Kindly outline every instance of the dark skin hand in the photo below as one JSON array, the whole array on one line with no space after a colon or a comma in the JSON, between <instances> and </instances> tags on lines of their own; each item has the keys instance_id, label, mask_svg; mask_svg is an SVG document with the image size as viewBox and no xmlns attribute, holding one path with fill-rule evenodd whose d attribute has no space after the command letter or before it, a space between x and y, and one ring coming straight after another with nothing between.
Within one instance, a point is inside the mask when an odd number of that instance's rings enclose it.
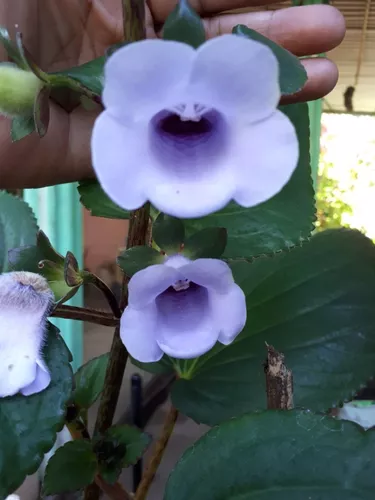
<instances>
[{"instance_id":1,"label":"dark skin hand","mask_svg":"<svg viewBox=\"0 0 375 500\"><path fill-rule=\"evenodd\" d=\"M0 25L5 25L12 34L16 24L23 34L26 45L38 63L44 70L51 71L77 65L102 55L107 47L122 40L121 0L29 0L2 0L0 7ZM57 105L52 104L50 128L46 136L41 140L34 134L13 145L10 140L8 119L0 116L0 188L14 188L37 187L93 177L90 158L90 134L97 113L77 109L69 115ZM342 16L335 8L325 5L315 5L303 7L293 7L277 11L261 10L275 0L190 0L192 5L203 17L208 38L229 32L237 24L244 24L262 33L298 56L308 56L328 51L339 45L345 35L345 24ZM317 99L327 94L334 88L338 78L336 66L327 59L311 59L302 60L309 78L304 90L292 98L293 102ZM154 26L161 27L177 0L149 0L147 14L147 37L156 37ZM230 9L243 9L247 7L259 7L259 11L247 13L224 13ZM5 54L0 52L0 60L5 60Z\"/></svg>"}]
</instances>

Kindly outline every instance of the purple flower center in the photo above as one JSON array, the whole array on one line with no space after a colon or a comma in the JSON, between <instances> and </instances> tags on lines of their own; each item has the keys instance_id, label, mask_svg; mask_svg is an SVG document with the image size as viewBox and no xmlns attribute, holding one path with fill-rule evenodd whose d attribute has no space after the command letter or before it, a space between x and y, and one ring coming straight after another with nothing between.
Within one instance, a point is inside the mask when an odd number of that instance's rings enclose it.
<instances>
[{"instance_id":1,"label":"purple flower center","mask_svg":"<svg viewBox=\"0 0 375 500\"><path fill-rule=\"evenodd\" d=\"M166 168L170 171L175 171L178 176L192 176L214 168L220 160L228 147L229 128L224 115L213 109L209 109L196 105L189 109L181 105L172 110L164 110L156 114L149 123L149 144L152 153L162 168Z\"/></svg>"},{"instance_id":2,"label":"purple flower center","mask_svg":"<svg viewBox=\"0 0 375 500\"><path fill-rule=\"evenodd\" d=\"M181 331L188 331L200 324L204 320L208 310L208 292L206 288L191 282L188 287L180 288L176 289L176 284L171 286L156 298L156 306L159 314L162 318L163 324L174 330Z\"/></svg>"}]
</instances>

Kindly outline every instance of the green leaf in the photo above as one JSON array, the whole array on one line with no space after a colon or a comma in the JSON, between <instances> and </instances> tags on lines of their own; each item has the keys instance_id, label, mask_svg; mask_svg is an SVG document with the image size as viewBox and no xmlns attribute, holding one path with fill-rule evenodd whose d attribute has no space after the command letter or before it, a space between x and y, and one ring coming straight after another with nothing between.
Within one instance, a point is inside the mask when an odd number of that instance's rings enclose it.
<instances>
[{"instance_id":1,"label":"green leaf","mask_svg":"<svg viewBox=\"0 0 375 500\"><path fill-rule=\"evenodd\" d=\"M224 252L227 242L227 232L225 228L213 227L215 228L206 228L192 235L185 243L183 251L183 255L191 259L206 258L219 258Z\"/></svg>"},{"instance_id":2,"label":"green leaf","mask_svg":"<svg viewBox=\"0 0 375 500\"><path fill-rule=\"evenodd\" d=\"M12 248L8 253L9 266L12 271L20 271L22 270L42 274L39 264L42 261L50 261L56 264L63 269L64 265L64 257L54 250L48 238L43 231L39 230L36 237L36 245L30 246L24 246L17 248Z\"/></svg>"},{"instance_id":3,"label":"green leaf","mask_svg":"<svg viewBox=\"0 0 375 500\"><path fill-rule=\"evenodd\" d=\"M19 116L12 118L11 125L11 138L12 142L16 142L31 134L35 131L35 124L33 115L29 116Z\"/></svg>"},{"instance_id":4,"label":"green leaf","mask_svg":"<svg viewBox=\"0 0 375 500\"><path fill-rule=\"evenodd\" d=\"M181 250L181 246L184 242L185 234L184 224L180 219L160 213L152 227L152 235L153 239L160 248L168 254L172 254L177 253Z\"/></svg>"},{"instance_id":5,"label":"green leaf","mask_svg":"<svg viewBox=\"0 0 375 500\"><path fill-rule=\"evenodd\" d=\"M51 84L56 87L63 86L68 86L75 90L79 90L80 87L88 90L97 96L101 95L103 89L104 77L103 70L105 62L105 57L103 56L82 65L48 75Z\"/></svg>"},{"instance_id":6,"label":"green leaf","mask_svg":"<svg viewBox=\"0 0 375 500\"><path fill-rule=\"evenodd\" d=\"M54 250L47 236L40 230L37 235L37 244L35 245L10 249L8 253L9 270L14 271L28 271L40 274L46 278L55 296L55 301L60 303L65 302L77 293L79 286L72 287L68 286L65 280L64 269L65 264L63 256Z\"/></svg>"},{"instance_id":7,"label":"green leaf","mask_svg":"<svg viewBox=\"0 0 375 500\"><path fill-rule=\"evenodd\" d=\"M306 104L296 104L279 108L290 118L296 129L299 141L300 153L299 163L288 184L275 196L269 200L257 206L250 208L244 208L233 202L220 211L200 219L185 221L185 229L190 234L206 227L226 227L228 234L228 242L224 256L230 258L248 258L266 253L271 253L300 244L302 240L308 238L313 228L313 223L315 216L314 192L312 184L310 165L310 143L308 109Z\"/></svg>"},{"instance_id":8,"label":"green leaf","mask_svg":"<svg viewBox=\"0 0 375 500\"><path fill-rule=\"evenodd\" d=\"M192 8L187 0L179 0L179 1L175 8L168 17L163 28L163 38L167 40L173 40L191 45L192 47L196 48L205 42L205 30L202 20Z\"/></svg>"},{"instance_id":9,"label":"green leaf","mask_svg":"<svg viewBox=\"0 0 375 500\"><path fill-rule=\"evenodd\" d=\"M126 41L122 41L112 45L107 49L105 54L106 60L110 58L116 51L128 45L133 42Z\"/></svg>"},{"instance_id":10,"label":"green leaf","mask_svg":"<svg viewBox=\"0 0 375 500\"><path fill-rule=\"evenodd\" d=\"M172 363L170 358L165 355L162 359L158 362L143 363L131 357L131 361L133 365L138 367L147 372L155 374L163 374L170 373L174 371L174 366Z\"/></svg>"},{"instance_id":11,"label":"green leaf","mask_svg":"<svg viewBox=\"0 0 375 500\"><path fill-rule=\"evenodd\" d=\"M120 443L126 446L126 453L122 459L122 467L127 467L136 463L142 456L149 445L151 440L149 435L139 430L138 428L126 425L112 426L106 433L105 437L110 439L114 442Z\"/></svg>"},{"instance_id":12,"label":"green leaf","mask_svg":"<svg viewBox=\"0 0 375 500\"><path fill-rule=\"evenodd\" d=\"M28 71L34 74L37 78L43 82L48 84L48 74L41 70L36 63L27 48L25 47L22 33L17 32L15 36L15 46L22 61L22 66Z\"/></svg>"},{"instance_id":13,"label":"green leaf","mask_svg":"<svg viewBox=\"0 0 375 500\"><path fill-rule=\"evenodd\" d=\"M163 263L165 257L159 252L154 249L147 246L137 246L128 249L121 253L117 259L117 263L127 276L131 277L137 272L151 265Z\"/></svg>"},{"instance_id":14,"label":"green leaf","mask_svg":"<svg viewBox=\"0 0 375 500\"><path fill-rule=\"evenodd\" d=\"M57 264L53 262L46 260L42 260L39 265L39 274L43 275L47 280L50 287L54 293L55 297L55 301L60 304L66 302L74 296L77 292L79 288L79 285L74 287L68 286L65 280L64 273L64 268L62 268Z\"/></svg>"},{"instance_id":15,"label":"green leaf","mask_svg":"<svg viewBox=\"0 0 375 500\"><path fill-rule=\"evenodd\" d=\"M104 437L102 438L95 438L94 446L93 449L98 461L99 467L99 473L107 483L114 484L120 475L123 468L122 461L126 453L126 445L110 437Z\"/></svg>"},{"instance_id":16,"label":"green leaf","mask_svg":"<svg viewBox=\"0 0 375 500\"><path fill-rule=\"evenodd\" d=\"M111 466L101 465L100 467L99 465L99 470L100 474L106 483L113 485L117 482L122 471L122 467L120 466Z\"/></svg>"},{"instance_id":17,"label":"green leaf","mask_svg":"<svg viewBox=\"0 0 375 500\"><path fill-rule=\"evenodd\" d=\"M280 90L283 95L291 95L301 90L307 81L307 74L305 69L299 59L291 53L279 45L255 31L243 25L237 25L232 32L237 35L257 41L269 47L277 58L279 65L280 72L279 76Z\"/></svg>"},{"instance_id":18,"label":"green leaf","mask_svg":"<svg viewBox=\"0 0 375 500\"><path fill-rule=\"evenodd\" d=\"M364 433L358 426L306 411L269 411L231 420L213 429L186 451L171 474L165 492L164 500L259 500L263 499L284 500L371 500L374 494L375 482L373 471L373 452L375 445L375 432Z\"/></svg>"},{"instance_id":19,"label":"green leaf","mask_svg":"<svg viewBox=\"0 0 375 500\"><path fill-rule=\"evenodd\" d=\"M108 353L92 359L78 369L74 376L75 384L75 389L73 395L73 400L76 406L82 409L86 409L90 408L100 395L103 389L106 371L109 357Z\"/></svg>"},{"instance_id":20,"label":"green leaf","mask_svg":"<svg viewBox=\"0 0 375 500\"><path fill-rule=\"evenodd\" d=\"M290 252L281 253L272 258L260 258L251 263L245 261L232 263L234 278L247 297L247 323L244 330L231 345L225 347L218 343L212 351L197 360L188 362L185 372L189 374L190 380L179 379L172 389L172 398L176 407L194 420L212 425L234 416L258 409L264 409L266 405L264 363L266 356L266 342L285 355L285 364L292 370L294 383L294 402L296 406L323 411L351 397L374 373L375 359L375 245L356 230L334 230L316 234L310 242Z\"/></svg>"},{"instance_id":21,"label":"green leaf","mask_svg":"<svg viewBox=\"0 0 375 500\"><path fill-rule=\"evenodd\" d=\"M29 206L22 200L4 191L0 191L0 272L6 272L9 270L8 261L8 250L18 247L35 244L37 229L36 221L33 213Z\"/></svg>"},{"instance_id":22,"label":"green leaf","mask_svg":"<svg viewBox=\"0 0 375 500\"><path fill-rule=\"evenodd\" d=\"M42 255L45 260L49 260L53 262L62 266L64 265L64 257L60 253L55 250L46 234L41 230L39 230L37 236L37 246L40 250Z\"/></svg>"},{"instance_id":23,"label":"green leaf","mask_svg":"<svg viewBox=\"0 0 375 500\"><path fill-rule=\"evenodd\" d=\"M136 463L142 456L150 441L150 437L136 428L125 425L110 427L102 437L96 439L94 446L94 450L99 464L99 472L106 481L111 484L116 482L123 468L127 467Z\"/></svg>"},{"instance_id":24,"label":"green leaf","mask_svg":"<svg viewBox=\"0 0 375 500\"><path fill-rule=\"evenodd\" d=\"M33 114L35 129L39 137L43 138L47 133L50 120L50 105L49 100L50 92L48 88L44 86L40 91L36 97L34 104L34 110Z\"/></svg>"},{"instance_id":25,"label":"green leaf","mask_svg":"<svg viewBox=\"0 0 375 500\"><path fill-rule=\"evenodd\" d=\"M28 67L19 51L19 50L15 43L12 41L6 28L0 26L0 42L6 50L8 57L14 61L19 67L25 70L28 70Z\"/></svg>"},{"instance_id":26,"label":"green leaf","mask_svg":"<svg viewBox=\"0 0 375 500\"><path fill-rule=\"evenodd\" d=\"M49 324L47 337L43 350L44 358L50 371L52 380L48 388L40 393L27 397L20 395L0 399L0 498L4 498L15 491L22 483L26 476L35 472L44 458L44 454L52 448L56 439L56 433L62 429L65 419L66 405L71 396L72 384L71 356L64 342L53 325Z\"/></svg>"},{"instance_id":27,"label":"green leaf","mask_svg":"<svg viewBox=\"0 0 375 500\"><path fill-rule=\"evenodd\" d=\"M48 495L63 493L73 492L83 488L93 482L96 474L97 466L97 460L92 448L92 443L87 440L77 440L68 443L57 449L55 453L50 459L47 465L43 485L43 494Z\"/></svg>"},{"instance_id":28,"label":"green leaf","mask_svg":"<svg viewBox=\"0 0 375 500\"><path fill-rule=\"evenodd\" d=\"M105 193L98 182L94 180L87 181L81 181L79 184L78 189L80 196L80 200L84 207L90 211L92 216L114 219L128 219L130 215L130 212L123 209L115 204Z\"/></svg>"}]
</instances>

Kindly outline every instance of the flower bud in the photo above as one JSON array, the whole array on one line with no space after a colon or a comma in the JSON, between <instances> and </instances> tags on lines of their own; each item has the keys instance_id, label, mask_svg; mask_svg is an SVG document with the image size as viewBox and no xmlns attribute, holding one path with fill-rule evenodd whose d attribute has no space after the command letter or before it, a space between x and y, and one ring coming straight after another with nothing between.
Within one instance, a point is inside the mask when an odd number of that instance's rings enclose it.
<instances>
[{"instance_id":1,"label":"flower bud","mask_svg":"<svg viewBox=\"0 0 375 500\"><path fill-rule=\"evenodd\" d=\"M5 115L10 116L28 115L32 113L36 97L41 89L43 84L34 73L20 69L10 64L4 63L0 65L0 112Z\"/></svg>"},{"instance_id":2,"label":"flower bud","mask_svg":"<svg viewBox=\"0 0 375 500\"><path fill-rule=\"evenodd\" d=\"M64 277L66 284L70 287L80 286L83 282L83 279L79 270L78 262L74 255L70 252L67 252L64 263Z\"/></svg>"},{"instance_id":3,"label":"flower bud","mask_svg":"<svg viewBox=\"0 0 375 500\"><path fill-rule=\"evenodd\" d=\"M41 350L43 345L46 326L46 319L54 298L46 280L40 275L27 272L13 272L0 275L0 397L12 396L20 392L26 396L42 391L49 385L51 378L47 367L42 357Z\"/></svg>"}]
</instances>

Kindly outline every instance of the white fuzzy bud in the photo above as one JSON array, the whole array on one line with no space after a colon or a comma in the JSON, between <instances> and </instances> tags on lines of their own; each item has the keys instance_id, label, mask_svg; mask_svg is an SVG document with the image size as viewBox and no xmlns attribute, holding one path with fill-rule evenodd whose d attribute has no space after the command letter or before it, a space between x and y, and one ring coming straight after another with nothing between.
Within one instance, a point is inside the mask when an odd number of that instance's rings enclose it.
<instances>
[{"instance_id":1,"label":"white fuzzy bud","mask_svg":"<svg viewBox=\"0 0 375 500\"><path fill-rule=\"evenodd\" d=\"M43 84L34 73L20 69L10 64L4 63L0 65L0 112L7 116L29 115L33 110L35 99L41 89Z\"/></svg>"},{"instance_id":2,"label":"white fuzzy bud","mask_svg":"<svg viewBox=\"0 0 375 500\"><path fill-rule=\"evenodd\" d=\"M53 294L44 278L37 274L25 272L13 272L0 275L0 397L11 396L19 392L27 396L44 390L50 383L50 374L41 354L46 328L46 319L54 298Z\"/></svg>"}]
</instances>

